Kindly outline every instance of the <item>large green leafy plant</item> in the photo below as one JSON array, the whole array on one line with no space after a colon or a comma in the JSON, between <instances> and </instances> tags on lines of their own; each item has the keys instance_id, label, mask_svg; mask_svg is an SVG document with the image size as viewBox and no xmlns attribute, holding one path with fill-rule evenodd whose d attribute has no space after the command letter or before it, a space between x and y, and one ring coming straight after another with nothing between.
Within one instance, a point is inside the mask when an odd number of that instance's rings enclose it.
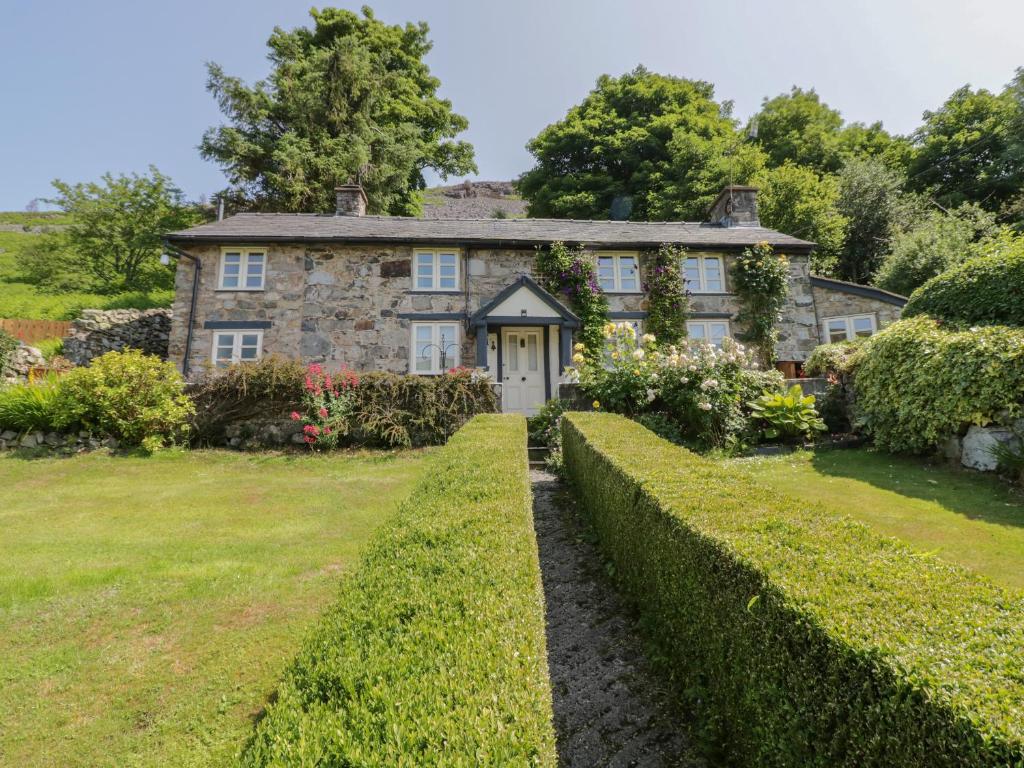
<instances>
[{"instance_id":1,"label":"large green leafy plant","mask_svg":"<svg viewBox=\"0 0 1024 768\"><path fill-rule=\"evenodd\" d=\"M764 367L773 365L775 358L775 347L778 337L777 325L788 294L789 263L785 256L776 252L770 244L763 242L744 250L734 261L731 272L733 287L740 301L738 320L744 329L742 338L755 348Z\"/></svg>"},{"instance_id":2,"label":"large green leafy plant","mask_svg":"<svg viewBox=\"0 0 1024 768\"><path fill-rule=\"evenodd\" d=\"M608 310L608 301L597 280L596 269L593 258L581 247L571 248L560 242L555 242L547 249L538 248L535 260L535 273L541 286L553 294L562 298L580 318L582 326L577 335L590 355L599 355L603 345L603 327L607 320Z\"/></svg>"},{"instance_id":3,"label":"large green leafy plant","mask_svg":"<svg viewBox=\"0 0 1024 768\"><path fill-rule=\"evenodd\" d=\"M825 424L819 416L815 407L815 398L812 394L805 396L799 384L794 384L786 393L766 392L756 400L748 403L752 419L759 424L764 436L769 439L779 439L785 442L812 437L815 433L826 430Z\"/></svg>"},{"instance_id":4,"label":"large green leafy plant","mask_svg":"<svg viewBox=\"0 0 1024 768\"><path fill-rule=\"evenodd\" d=\"M686 336L686 321L690 314L689 293L685 288L681 272L681 265L686 249L664 243L657 251L650 254L645 258L646 273L645 278L645 288L648 298L647 317L645 323L647 330L664 344L679 344Z\"/></svg>"}]
</instances>

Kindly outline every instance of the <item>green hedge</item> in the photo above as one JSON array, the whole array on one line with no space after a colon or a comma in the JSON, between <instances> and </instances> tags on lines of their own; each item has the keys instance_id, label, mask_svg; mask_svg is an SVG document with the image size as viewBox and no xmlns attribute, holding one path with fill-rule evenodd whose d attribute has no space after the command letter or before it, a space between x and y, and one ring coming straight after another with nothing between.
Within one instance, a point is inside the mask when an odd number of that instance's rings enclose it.
<instances>
[{"instance_id":1,"label":"green hedge","mask_svg":"<svg viewBox=\"0 0 1024 768\"><path fill-rule=\"evenodd\" d=\"M995 326L986 326L968 330L949 329L927 317L915 317L894 324L866 341L856 357L853 382L856 395L855 413L857 422L879 446L893 452L928 452L969 424L1003 420L1018 413L1024 404L1024 329Z\"/></svg>"},{"instance_id":2,"label":"green hedge","mask_svg":"<svg viewBox=\"0 0 1024 768\"><path fill-rule=\"evenodd\" d=\"M1024 237L1004 237L994 241L989 254L969 259L929 280L912 293L903 311L904 318L925 313L934 318L962 324L986 324L1024 326Z\"/></svg>"},{"instance_id":3,"label":"green hedge","mask_svg":"<svg viewBox=\"0 0 1024 768\"><path fill-rule=\"evenodd\" d=\"M707 738L724 752L724 764L761 767L828 766L1024 766L1024 600L958 568L924 556L853 521L765 489L735 465L707 460L666 442L624 418L612 415L571 413L562 420L565 468L625 591L639 608L659 647L659 659L702 721Z\"/></svg>"},{"instance_id":4,"label":"green hedge","mask_svg":"<svg viewBox=\"0 0 1024 768\"><path fill-rule=\"evenodd\" d=\"M544 610L527 472L525 419L511 416L478 415L430 459L422 483L373 540L357 571L345 580L338 599L303 646L241 759L244 766L294 765L373 766L555 765L554 740L546 660Z\"/></svg>"}]
</instances>

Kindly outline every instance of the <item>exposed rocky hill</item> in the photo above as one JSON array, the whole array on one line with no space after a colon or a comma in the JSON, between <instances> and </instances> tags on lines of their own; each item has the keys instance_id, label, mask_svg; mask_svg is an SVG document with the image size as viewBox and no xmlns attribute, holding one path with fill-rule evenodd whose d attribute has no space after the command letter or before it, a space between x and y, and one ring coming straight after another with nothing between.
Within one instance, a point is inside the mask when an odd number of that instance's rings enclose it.
<instances>
[{"instance_id":1,"label":"exposed rocky hill","mask_svg":"<svg viewBox=\"0 0 1024 768\"><path fill-rule=\"evenodd\" d=\"M518 197L512 183L508 181L467 181L458 184L428 189L424 194L423 217L441 219L519 218L526 216L526 203Z\"/></svg>"}]
</instances>

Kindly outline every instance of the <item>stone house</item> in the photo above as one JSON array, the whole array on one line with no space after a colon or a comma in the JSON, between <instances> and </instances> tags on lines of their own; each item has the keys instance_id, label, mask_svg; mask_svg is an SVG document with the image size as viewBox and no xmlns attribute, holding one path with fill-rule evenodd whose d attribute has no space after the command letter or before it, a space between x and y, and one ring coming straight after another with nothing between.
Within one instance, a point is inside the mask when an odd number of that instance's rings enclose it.
<instances>
[{"instance_id":1,"label":"stone house","mask_svg":"<svg viewBox=\"0 0 1024 768\"><path fill-rule=\"evenodd\" d=\"M707 222L648 222L533 219L423 219L365 215L366 197L357 184L338 187L336 215L244 213L167 235L168 250L180 259L168 355L188 377L210 368L278 353L329 367L433 375L458 365L486 369L501 385L504 410L531 412L558 390L562 372L569 363L578 317L531 278L536 249L560 241L592 251L610 306L610 319L642 325L646 316L645 254L667 242L687 248L683 270L692 296L688 335L715 343L736 331L737 298L730 290L730 263L743 249L765 240L790 258L790 293L781 324L777 353L784 369L794 370L821 341L872 333L896 318L905 299L877 290L812 276L808 266L813 244L758 225L755 188L727 187L711 207Z\"/></svg>"}]
</instances>

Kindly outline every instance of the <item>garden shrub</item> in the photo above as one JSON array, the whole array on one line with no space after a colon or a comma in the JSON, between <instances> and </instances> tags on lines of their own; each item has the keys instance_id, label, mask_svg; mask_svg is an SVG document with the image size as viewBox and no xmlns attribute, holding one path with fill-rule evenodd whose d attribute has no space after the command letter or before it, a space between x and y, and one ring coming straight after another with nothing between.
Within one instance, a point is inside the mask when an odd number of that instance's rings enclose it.
<instances>
[{"instance_id":1,"label":"garden shrub","mask_svg":"<svg viewBox=\"0 0 1024 768\"><path fill-rule=\"evenodd\" d=\"M775 360L775 349L778 338L778 324L789 290L789 263L785 255L776 252L768 242L760 242L751 248L747 248L735 259L731 271L733 288L741 305L736 320L745 329L739 338L749 343L757 352L762 366L771 367Z\"/></svg>"},{"instance_id":2,"label":"garden shrub","mask_svg":"<svg viewBox=\"0 0 1024 768\"><path fill-rule=\"evenodd\" d=\"M730 339L724 339L720 350L708 344L692 343L661 348L652 334L644 334L639 340L629 323L609 323L604 327L605 359L595 364L578 350L573 358L574 368L570 372L587 398L593 398L594 408L636 417L644 413L661 412L672 418L686 442L700 448L736 447L751 434L748 402L768 391L780 390L784 379L778 371L760 371L746 347Z\"/></svg>"},{"instance_id":3,"label":"garden shrub","mask_svg":"<svg viewBox=\"0 0 1024 768\"><path fill-rule=\"evenodd\" d=\"M234 364L222 370L209 372L187 390L195 405L190 433L192 440L202 444L223 445L226 427L234 423L269 417L283 418L298 406L301 400L307 369L298 361L271 355L254 362Z\"/></svg>"},{"instance_id":4,"label":"garden shrub","mask_svg":"<svg viewBox=\"0 0 1024 768\"><path fill-rule=\"evenodd\" d=\"M305 443L315 449L330 450L338 447L340 440L350 431L359 378L347 368L335 373L325 371L320 364L312 364L308 366L303 388L302 412L297 411L291 412L291 419L304 421L303 438Z\"/></svg>"},{"instance_id":5,"label":"garden shrub","mask_svg":"<svg viewBox=\"0 0 1024 768\"><path fill-rule=\"evenodd\" d=\"M954 565L923 556L857 522L765 488L739 466L704 459L664 441L634 423L615 415L571 413L562 418L565 467L625 594L641 611L642 623L658 648L655 658L697 716L711 749L721 750L722 764L765 767L895 766L939 768L1024 765L1024 599Z\"/></svg>"},{"instance_id":6,"label":"garden shrub","mask_svg":"<svg viewBox=\"0 0 1024 768\"><path fill-rule=\"evenodd\" d=\"M11 357L15 349L19 346L19 342L11 334L0 328L0 380L4 377L7 372Z\"/></svg>"},{"instance_id":7,"label":"garden shrub","mask_svg":"<svg viewBox=\"0 0 1024 768\"><path fill-rule=\"evenodd\" d=\"M0 388L0 431L12 430L20 433L51 430L56 419L57 381L57 377L51 374L37 381Z\"/></svg>"},{"instance_id":8,"label":"garden shrub","mask_svg":"<svg viewBox=\"0 0 1024 768\"><path fill-rule=\"evenodd\" d=\"M687 335L686 322L690 314L690 294L686 288L681 268L686 252L682 247L664 244L656 251L649 254L645 260L646 268L645 292L648 298L646 329L664 344L681 344Z\"/></svg>"},{"instance_id":9,"label":"garden shrub","mask_svg":"<svg viewBox=\"0 0 1024 768\"><path fill-rule=\"evenodd\" d=\"M535 271L538 283L553 295L561 297L580 319L582 325L576 335L590 356L599 356L602 344L602 326L607 321L608 301L598 282L594 259L583 247L571 248L560 242L554 242L548 249L538 248L535 259Z\"/></svg>"},{"instance_id":10,"label":"garden shrub","mask_svg":"<svg viewBox=\"0 0 1024 768\"><path fill-rule=\"evenodd\" d=\"M929 317L915 317L897 322L864 343L854 375L856 398L855 410L857 421L879 446L893 452L928 452L970 424L984 425L994 422L1006 422L1019 415L1024 407L1024 329L995 326L976 327L966 330L947 329Z\"/></svg>"},{"instance_id":11,"label":"garden shrub","mask_svg":"<svg viewBox=\"0 0 1024 768\"><path fill-rule=\"evenodd\" d=\"M854 418L853 411L856 393L852 383L853 373L860 358L859 352L867 338L861 337L852 340L820 345L813 350L804 363L803 370L807 375L825 377L828 382L825 394L817 404L819 412L829 431L834 434L851 432L854 427Z\"/></svg>"},{"instance_id":12,"label":"garden shrub","mask_svg":"<svg viewBox=\"0 0 1024 768\"><path fill-rule=\"evenodd\" d=\"M57 389L55 428L62 429L81 427L99 434L113 437L130 446L144 445L149 448L179 441L187 435L189 418L193 411L193 403L184 393L184 381L172 364L135 350L109 352L93 360L89 366L76 368L59 377Z\"/></svg>"},{"instance_id":13,"label":"garden shrub","mask_svg":"<svg viewBox=\"0 0 1024 768\"><path fill-rule=\"evenodd\" d=\"M969 259L929 280L912 293L903 311L903 317L925 314L937 319L964 325L981 324L1024 326L1024 237L1004 233L983 247L984 255Z\"/></svg>"},{"instance_id":14,"label":"garden shrub","mask_svg":"<svg viewBox=\"0 0 1024 768\"><path fill-rule=\"evenodd\" d=\"M471 421L431 458L419 486L375 536L356 571L344 580L339 597L304 643L242 757L243 766L298 765L405 766L556 765L546 658L544 605L532 518L532 500L527 470L525 421L517 416L484 415Z\"/></svg>"},{"instance_id":15,"label":"garden shrub","mask_svg":"<svg viewBox=\"0 0 1024 768\"><path fill-rule=\"evenodd\" d=\"M751 417L760 428L767 439L791 442L812 438L816 432L824 431L827 427L818 414L815 404L816 398L812 395L804 395L800 384L795 384L786 392L765 392L758 399L747 403L751 410Z\"/></svg>"}]
</instances>

